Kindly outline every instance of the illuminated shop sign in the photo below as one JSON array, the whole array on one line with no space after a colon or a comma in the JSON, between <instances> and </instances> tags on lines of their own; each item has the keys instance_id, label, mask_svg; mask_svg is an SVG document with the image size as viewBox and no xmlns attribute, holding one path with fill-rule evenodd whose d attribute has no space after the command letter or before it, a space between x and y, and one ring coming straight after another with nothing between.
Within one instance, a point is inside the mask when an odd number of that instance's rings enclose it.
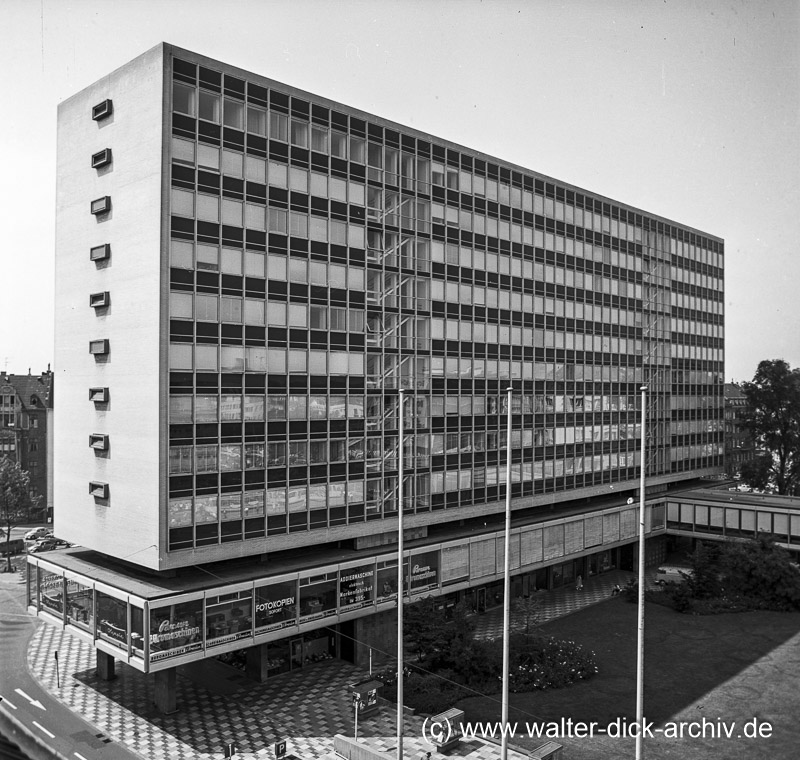
<instances>
[{"instance_id":1,"label":"illuminated shop sign","mask_svg":"<svg viewBox=\"0 0 800 760\"><path fill-rule=\"evenodd\" d=\"M256 586L255 591L255 634L279 629L296 624L297 620L297 580L292 580L263 586Z\"/></svg>"},{"instance_id":2,"label":"illuminated shop sign","mask_svg":"<svg viewBox=\"0 0 800 760\"><path fill-rule=\"evenodd\" d=\"M202 616L203 600L200 599L164 607L151 609L149 638L150 646L150 661L155 662L196 651L202 649Z\"/></svg>"},{"instance_id":3,"label":"illuminated shop sign","mask_svg":"<svg viewBox=\"0 0 800 760\"><path fill-rule=\"evenodd\" d=\"M353 609L372 604L374 597L374 589L375 571L374 564L371 564L340 570L339 587L339 603L340 609Z\"/></svg>"},{"instance_id":4,"label":"illuminated shop sign","mask_svg":"<svg viewBox=\"0 0 800 760\"><path fill-rule=\"evenodd\" d=\"M437 587L439 583L439 551L435 550L412 555L408 563L409 567L409 575L410 589L412 593L433 587Z\"/></svg>"}]
</instances>

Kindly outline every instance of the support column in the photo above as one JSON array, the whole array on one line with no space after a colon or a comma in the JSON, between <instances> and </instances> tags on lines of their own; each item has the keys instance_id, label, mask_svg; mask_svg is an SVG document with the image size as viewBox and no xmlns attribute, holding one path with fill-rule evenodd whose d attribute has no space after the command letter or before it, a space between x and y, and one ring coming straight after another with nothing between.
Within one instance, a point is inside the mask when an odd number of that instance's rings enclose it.
<instances>
[{"instance_id":1,"label":"support column","mask_svg":"<svg viewBox=\"0 0 800 760\"><path fill-rule=\"evenodd\" d=\"M115 661L113 656L98 649L96 652L96 675L103 680L108 681L114 680L115 676Z\"/></svg>"},{"instance_id":2,"label":"support column","mask_svg":"<svg viewBox=\"0 0 800 760\"><path fill-rule=\"evenodd\" d=\"M268 675L268 662L269 660L267 650L268 645L267 643L249 647L246 651L245 672L247 677L252 680L261 683L266 682Z\"/></svg>"},{"instance_id":3,"label":"support column","mask_svg":"<svg viewBox=\"0 0 800 760\"><path fill-rule=\"evenodd\" d=\"M177 712L176 699L176 676L177 672L175 668L170 668L166 670L158 671L154 674L155 681L154 696L154 702L158 710L163 714L169 714Z\"/></svg>"}]
</instances>

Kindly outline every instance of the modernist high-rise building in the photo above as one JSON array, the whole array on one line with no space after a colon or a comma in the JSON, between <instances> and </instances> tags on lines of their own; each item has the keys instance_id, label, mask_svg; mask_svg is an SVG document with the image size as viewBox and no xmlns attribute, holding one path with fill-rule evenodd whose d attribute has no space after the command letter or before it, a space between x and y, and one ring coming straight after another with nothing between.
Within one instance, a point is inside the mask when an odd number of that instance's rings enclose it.
<instances>
[{"instance_id":1,"label":"modernist high-rise building","mask_svg":"<svg viewBox=\"0 0 800 760\"><path fill-rule=\"evenodd\" d=\"M148 671L234 648L285 647L288 664L353 648L350 644L315 643L319 631L349 630L360 643L396 601L391 544L397 542L398 480L403 478L404 512L409 541L408 590L463 597L477 607L491 602L501 560L495 538L505 501L507 395L511 386L511 494L515 518L514 569L518 589L562 583L580 571L586 576L632 558L640 453L646 435L647 483L654 496L675 484L721 470L723 462L723 242L720 238L419 131L163 43L64 102L59 108L56 312L56 365L60 397L55 421L57 534L84 547L40 558L30 587L31 605L96 641L98 649ZM664 529L664 508L655 504L647 515L653 542ZM643 432L639 418L639 387L647 385L649 417ZM400 389L406 389L403 441L399 440ZM196 569L213 562L213 574Z\"/></svg>"}]
</instances>

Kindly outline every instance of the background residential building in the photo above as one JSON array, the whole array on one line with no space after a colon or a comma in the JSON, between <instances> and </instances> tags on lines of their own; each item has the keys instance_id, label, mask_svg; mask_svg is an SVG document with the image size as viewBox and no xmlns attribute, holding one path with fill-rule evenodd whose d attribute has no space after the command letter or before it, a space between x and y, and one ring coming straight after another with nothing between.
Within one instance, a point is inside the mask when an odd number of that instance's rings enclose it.
<instances>
[{"instance_id":1,"label":"background residential building","mask_svg":"<svg viewBox=\"0 0 800 760\"><path fill-rule=\"evenodd\" d=\"M754 459L756 455L755 445L750 434L742 424L743 415L747 413L750 407L746 397L738 383L731 382L724 385L725 422L725 472L730 475L736 475L744 462Z\"/></svg>"},{"instance_id":2,"label":"background residential building","mask_svg":"<svg viewBox=\"0 0 800 760\"><path fill-rule=\"evenodd\" d=\"M0 374L0 454L18 463L30 476L31 496L39 499L37 507L29 516L30 520L52 519L53 507L53 462L52 458L53 438L52 418L53 410L53 374L49 366L47 370L39 375L32 375L29 370L28 375Z\"/></svg>"}]
</instances>

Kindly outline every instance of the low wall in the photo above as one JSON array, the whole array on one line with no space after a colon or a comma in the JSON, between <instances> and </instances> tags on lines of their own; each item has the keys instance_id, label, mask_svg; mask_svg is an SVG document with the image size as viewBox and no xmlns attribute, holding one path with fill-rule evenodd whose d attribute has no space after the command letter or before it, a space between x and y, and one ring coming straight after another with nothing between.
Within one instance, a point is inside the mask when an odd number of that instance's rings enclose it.
<instances>
[{"instance_id":1,"label":"low wall","mask_svg":"<svg viewBox=\"0 0 800 760\"><path fill-rule=\"evenodd\" d=\"M393 756L373 748L366 744L362 744L353 738L337 734L334 737L334 752L339 756L348 760L394 760Z\"/></svg>"}]
</instances>

